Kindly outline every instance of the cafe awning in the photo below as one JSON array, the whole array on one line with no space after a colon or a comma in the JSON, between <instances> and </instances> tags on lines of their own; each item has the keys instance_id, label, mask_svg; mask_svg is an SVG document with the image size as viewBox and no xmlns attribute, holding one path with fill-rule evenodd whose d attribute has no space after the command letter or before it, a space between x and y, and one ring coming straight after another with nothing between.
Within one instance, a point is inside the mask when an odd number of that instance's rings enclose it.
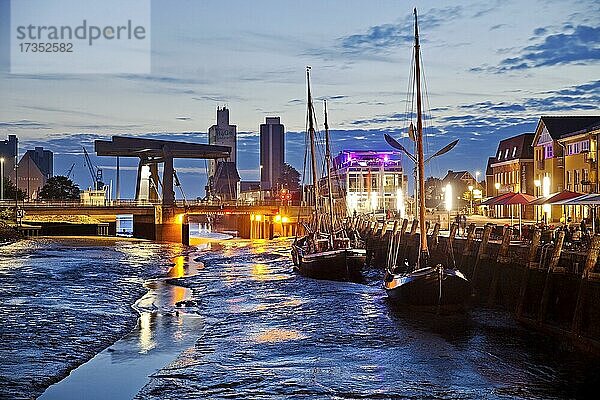
<instances>
[{"instance_id":1,"label":"cafe awning","mask_svg":"<svg viewBox=\"0 0 600 400\"><path fill-rule=\"evenodd\" d=\"M576 198L581 196L583 194L566 190L564 191L555 193L541 198L537 198L530 202L529 205L534 205L555 204L561 204L568 200Z\"/></svg>"},{"instance_id":2,"label":"cafe awning","mask_svg":"<svg viewBox=\"0 0 600 400\"><path fill-rule=\"evenodd\" d=\"M513 196L516 193L512 192L508 192L498 196L493 197L481 203L481 205L492 206L497 205L499 201L501 201L506 198Z\"/></svg>"}]
</instances>

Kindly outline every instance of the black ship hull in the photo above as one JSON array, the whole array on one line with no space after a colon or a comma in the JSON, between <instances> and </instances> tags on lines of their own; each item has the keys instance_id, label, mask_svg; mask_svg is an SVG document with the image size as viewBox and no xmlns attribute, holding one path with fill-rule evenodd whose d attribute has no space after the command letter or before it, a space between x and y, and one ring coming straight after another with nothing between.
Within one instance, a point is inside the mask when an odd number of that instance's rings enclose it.
<instances>
[{"instance_id":1,"label":"black ship hull","mask_svg":"<svg viewBox=\"0 0 600 400\"><path fill-rule=\"evenodd\" d=\"M318 279L344 281L358 281L362 279L362 272L366 259L366 251L363 249L340 249L328 251L311 253L306 253L301 247L293 246L292 250L292 254L296 270L301 274L308 277Z\"/></svg>"},{"instance_id":2,"label":"black ship hull","mask_svg":"<svg viewBox=\"0 0 600 400\"><path fill-rule=\"evenodd\" d=\"M460 271L452 269L448 269L441 266L420 269L409 273L393 275L387 275L384 284L388 297L396 304L425 311L446 313L461 312L466 310L471 299L472 287L470 283Z\"/></svg>"}]
</instances>

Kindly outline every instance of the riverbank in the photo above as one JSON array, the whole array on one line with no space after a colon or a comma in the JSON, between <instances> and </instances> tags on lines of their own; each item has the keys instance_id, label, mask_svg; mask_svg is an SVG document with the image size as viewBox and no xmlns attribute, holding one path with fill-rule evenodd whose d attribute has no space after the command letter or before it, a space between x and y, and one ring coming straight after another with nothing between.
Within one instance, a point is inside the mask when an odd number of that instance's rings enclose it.
<instances>
[{"instance_id":1,"label":"riverbank","mask_svg":"<svg viewBox=\"0 0 600 400\"><path fill-rule=\"evenodd\" d=\"M189 254L199 249L212 250L219 248L218 241L230 238L228 235L212 234L211 237L203 238L197 237L193 238L193 247L181 249L178 255L170 259L170 267L166 273L151 278L142 283L146 293L131 306L138 316L135 326L122 337L84 363L71 370L65 378L45 389L40 399L73 399L84 398L88 400L99 399L131 399L149 380L151 375L171 362L187 348L192 345L203 328L203 321L194 302L190 302L190 290L177 284L180 279L194 276L199 268L203 268L203 264L189 258ZM97 241L104 244L115 243L119 238L104 237ZM66 241L73 240L77 243L77 238L69 237ZM147 242L140 239L135 239L131 242Z\"/></svg>"},{"instance_id":2,"label":"riverbank","mask_svg":"<svg viewBox=\"0 0 600 400\"><path fill-rule=\"evenodd\" d=\"M0 247L0 272L3 282L3 289L0 293L0 312L2 340L0 344L0 398L26 399L38 396L49 386L67 376L71 370L91 359L98 353L131 332L136 326L139 314L130 306L148 291L142 284L147 280L165 273L172 264L164 255L180 255L183 247L130 240L126 238L92 238L70 237L66 238L37 238L33 240L23 240Z\"/></svg>"},{"instance_id":3,"label":"riverbank","mask_svg":"<svg viewBox=\"0 0 600 400\"><path fill-rule=\"evenodd\" d=\"M132 306L139 314L136 326L132 331L87 362L70 372L69 376L58 383L49 387L40 398L44 400L84 398L88 400L100 400L109 398L115 400L133 398L149 380L151 375L172 361L187 348L193 344L204 327L204 323L194 302L190 301L190 290L176 284L176 279L195 275L197 267L202 267L202 263L195 263L185 260L186 256L182 255L173 259L173 265L164 278L151 279L143 285L149 291Z\"/></svg>"}]
</instances>

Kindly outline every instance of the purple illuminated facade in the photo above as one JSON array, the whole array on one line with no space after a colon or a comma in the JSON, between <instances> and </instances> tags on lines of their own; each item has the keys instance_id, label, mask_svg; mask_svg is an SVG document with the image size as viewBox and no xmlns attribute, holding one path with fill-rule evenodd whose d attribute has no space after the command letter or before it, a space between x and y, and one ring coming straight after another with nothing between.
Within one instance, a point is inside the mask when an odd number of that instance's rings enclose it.
<instances>
[{"instance_id":1,"label":"purple illuminated facade","mask_svg":"<svg viewBox=\"0 0 600 400\"><path fill-rule=\"evenodd\" d=\"M339 183L346 196L349 213L353 213L390 212L404 216L407 183L407 179L403 172L401 153L396 151L388 151L344 150L335 157L334 161L337 177L335 181Z\"/></svg>"}]
</instances>

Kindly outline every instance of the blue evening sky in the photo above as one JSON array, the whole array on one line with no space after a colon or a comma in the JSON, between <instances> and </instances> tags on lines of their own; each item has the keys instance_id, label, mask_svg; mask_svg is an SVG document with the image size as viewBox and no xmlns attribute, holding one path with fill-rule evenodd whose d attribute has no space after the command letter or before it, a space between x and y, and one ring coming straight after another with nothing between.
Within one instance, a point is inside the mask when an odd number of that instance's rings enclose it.
<instances>
[{"instance_id":1,"label":"blue evening sky","mask_svg":"<svg viewBox=\"0 0 600 400\"><path fill-rule=\"evenodd\" d=\"M156 0L151 2L152 65L150 74L10 74L8 67L9 1L0 0L0 138L12 133L19 136L21 153L38 145L55 151L55 174L63 174L75 162L75 181L85 188L91 183L83 163L81 145L93 150L93 139L125 134L199 142L207 142L206 129L215 122L216 106L228 105L232 123L237 125L239 170L244 180L258 179L259 152L257 131L266 116L280 116L287 130L286 160L301 170L305 104L305 65L311 65L314 97L327 98L336 152L345 149L386 149L382 132L390 132L399 138L404 136L413 27L412 7L418 6L428 97L428 143L431 153L457 137L461 141L455 150L432 164L428 174L443 176L448 169L484 170L487 157L493 155L499 139L534 130L540 115L597 115L600 96L600 3L594 0L498 1L402 1L314 0L206 1ZM188 197L203 196L206 177L204 162L179 160L176 165ZM133 195L134 160L124 163L125 196ZM94 157L95 163L103 168L106 181L114 180L114 158Z\"/></svg>"}]
</instances>

